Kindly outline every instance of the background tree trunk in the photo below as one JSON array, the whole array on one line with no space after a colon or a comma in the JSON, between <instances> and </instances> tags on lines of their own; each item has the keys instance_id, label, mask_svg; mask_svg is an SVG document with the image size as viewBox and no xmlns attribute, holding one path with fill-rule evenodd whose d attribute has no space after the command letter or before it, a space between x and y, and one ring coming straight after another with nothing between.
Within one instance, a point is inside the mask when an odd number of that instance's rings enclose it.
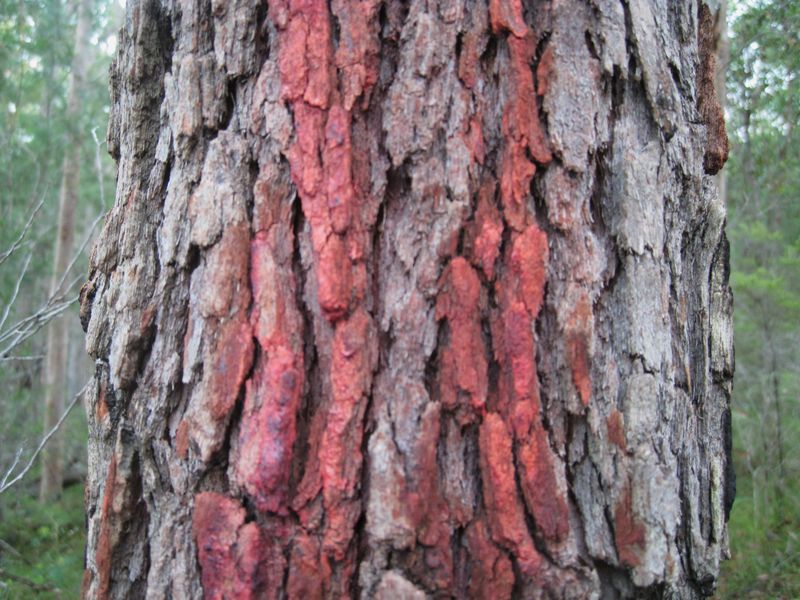
<instances>
[{"instance_id":1,"label":"background tree trunk","mask_svg":"<svg viewBox=\"0 0 800 600\"><path fill-rule=\"evenodd\" d=\"M62 280L72 258L75 226L75 210L77 205L81 158L81 132L79 126L83 90L87 69L89 47L90 0L79 0L76 4L77 18L74 52L68 91L66 113L69 124L67 150L63 157L57 228L54 253L53 272L50 288L50 297L57 295L66 282ZM67 373L69 338L69 322L67 313L53 318L48 327L45 360L43 376L44 392L43 431L48 432L54 427L64 411L67 388ZM58 431L42 452L42 470L39 493L41 501L45 501L62 490L64 474L64 448L62 434Z\"/></svg>"},{"instance_id":2,"label":"background tree trunk","mask_svg":"<svg viewBox=\"0 0 800 600\"><path fill-rule=\"evenodd\" d=\"M706 4L600 0L412 2L288 0L181 3L129 1L111 81L113 106L108 145L120 164L116 201L93 253L89 280L82 291L82 317L98 372L87 400L91 431L88 488L89 538L84 593L89 598L556 597L700 597L714 589L732 496L729 407L733 359L724 210L711 177L724 163L728 147L714 85L713 18Z\"/></svg>"}]
</instances>

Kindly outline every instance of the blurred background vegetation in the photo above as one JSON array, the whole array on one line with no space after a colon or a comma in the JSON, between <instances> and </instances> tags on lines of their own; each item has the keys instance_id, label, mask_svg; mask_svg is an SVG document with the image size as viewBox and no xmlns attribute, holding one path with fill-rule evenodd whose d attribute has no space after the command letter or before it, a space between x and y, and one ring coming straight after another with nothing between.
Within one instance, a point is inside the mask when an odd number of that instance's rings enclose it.
<instances>
[{"instance_id":1,"label":"blurred background vegetation","mask_svg":"<svg viewBox=\"0 0 800 600\"><path fill-rule=\"evenodd\" d=\"M800 415L797 408L800 385L800 154L796 143L800 114L800 3L786 0L732 0L728 6L729 56L721 56L720 66L727 69L727 119L732 152L721 182L728 204L728 233L731 243L731 281L735 297L736 374L733 405L734 457L739 489L730 522L731 560L725 562L717 598L800 598ZM86 267L86 251L81 249L97 216L108 209L113 198L114 168L104 144L108 111L107 68L115 48L114 34L122 11L118 1L81 0L89 10L87 73L80 92L80 114L75 118L67 109L70 70L74 56L78 0L0 0L0 333L0 479L20 473L44 434L42 374L47 341L43 326L49 314L65 309L70 323L68 376L62 391L66 402L80 390L92 371L84 352L75 299ZM78 406L63 425L64 492L42 504L38 499L40 470L37 462L21 481L0 495L0 598L77 598L82 574L84 534L83 499L86 430L84 413ZM63 156L75 149L74 139L80 147L81 164L73 246L70 255L78 257L55 300L51 289Z\"/></svg>"}]
</instances>

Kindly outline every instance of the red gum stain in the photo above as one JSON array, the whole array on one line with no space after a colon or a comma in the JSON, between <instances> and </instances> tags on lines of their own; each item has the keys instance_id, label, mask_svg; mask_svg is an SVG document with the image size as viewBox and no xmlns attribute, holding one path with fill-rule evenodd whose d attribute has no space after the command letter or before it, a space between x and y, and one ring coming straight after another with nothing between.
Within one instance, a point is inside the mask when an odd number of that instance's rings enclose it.
<instances>
[{"instance_id":1,"label":"red gum stain","mask_svg":"<svg viewBox=\"0 0 800 600\"><path fill-rule=\"evenodd\" d=\"M518 285L517 297L525 304L531 319L535 319L538 315L542 305L547 274L547 267L549 259L549 248L546 234L534 224L526 228L523 233L515 237L512 244L511 259L511 267Z\"/></svg>"},{"instance_id":2,"label":"red gum stain","mask_svg":"<svg viewBox=\"0 0 800 600\"><path fill-rule=\"evenodd\" d=\"M527 34L524 38L511 36L507 38L510 55L510 66L508 99L502 122L502 132L506 143L501 162L501 196L507 221L514 230L522 230L529 219L526 203L529 193L530 182L536 170L535 164L528 159L528 151L536 162L543 165L549 163L552 156L540 124L533 78L530 67L530 61L535 49L534 39Z\"/></svg>"},{"instance_id":3,"label":"red gum stain","mask_svg":"<svg viewBox=\"0 0 800 600\"><path fill-rule=\"evenodd\" d=\"M484 182L479 190L477 208L474 222L468 226L467 237L467 243L472 262L476 267L481 269L489 280L494 279L494 265L500 253L500 246L502 241L503 225L499 212L494 204L494 197L496 186L495 181Z\"/></svg>"},{"instance_id":4,"label":"red gum stain","mask_svg":"<svg viewBox=\"0 0 800 600\"><path fill-rule=\"evenodd\" d=\"M469 149L473 160L480 165L484 164L485 154L485 148L483 135L481 125L480 115L473 115L469 122L469 128L467 132L464 136L465 143Z\"/></svg>"},{"instance_id":5,"label":"red gum stain","mask_svg":"<svg viewBox=\"0 0 800 600\"><path fill-rule=\"evenodd\" d=\"M588 351L588 346L585 333L573 333L568 336L567 342L573 382L578 392L584 406L588 406L590 400L592 385L590 375Z\"/></svg>"},{"instance_id":6,"label":"red gum stain","mask_svg":"<svg viewBox=\"0 0 800 600\"><path fill-rule=\"evenodd\" d=\"M339 42L335 56L335 62L340 71L340 80L345 110L351 110L359 96L363 96L362 107L368 106L371 89L378 80L380 60L379 27L378 10L382 3L378 0L368 0L357 3L353 3L348 0L333 0L332 9L339 22Z\"/></svg>"},{"instance_id":7,"label":"red gum stain","mask_svg":"<svg viewBox=\"0 0 800 600\"><path fill-rule=\"evenodd\" d=\"M503 416L516 441L516 456L520 470L519 477L524 499L536 523L537 529L545 539L562 542L569 534L569 518L566 497L559 491L556 470L557 463L549 443L548 435L541 423L539 388L536 360L536 349L533 327L543 304L549 257L547 235L532 223L520 233L513 234L507 260L513 277L504 278L495 283L501 310L499 317L492 320L492 333L495 340L495 356L502 369L498 384L498 396L497 409Z\"/></svg>"},{"instance_id":8,"label":"red gum stain","mask_svg":"<svg viewBox=\"0 0 800 600\"><path fill-rule=\"evenodd\" d=\"M520 438L527 435L535 419L538 420L540 407L535 357L535 349L530 317L524 305L520 302L513 302L503 310L501 321L493 332L493 338L498 341L495 352L498 363L504 367L503 374L498 382L500 403L498 409L508 418L516 437Z\"/></svg>"},{"instance_id":9,"label":"red gum stain","mask_svg":"<svg viewBox=\"0 0 800 600\"><path fill-rule=\"evenodd\" d=\"M627 451L627 446L625 437L625 433L623 417L619 411L615 409L608 417L606 422L608 439L623 451Z\"/></svg>"},{"instance_id":10,"label":"red gum stain","mask_svg":"<svg viewBox=\"0 0 800 600\"><path fill-rule=\"evenodd\" d=\"M545 96L548 91L550 79L553 67L553 60L554 58L552 48L548 45L543 52L536 70L537 88L537 92L539 96Z\"/></svg>"},{"instance_id":11,"label":"red gum stain","mask_svg":"<svg viewBox=\"0 0 800 600\"><path fill-rule=\"evenodd\" d=\"M623 491L622 497L616 506L614 514L615 538L619 559L621 564L628 567L635 567L641 563L641 555L644 551L646 539L644 526L636 520L633 511L633 504L630 488L626 486Z\"/></svg>"},{"instance_id":12,"label":"red gum stain","mask_svg":"<svg viewBox=\"0 0 800 600\"><path fill-rule=\"evenodd\" d=\"M519 143L505 135L506 147L501 158L500 186L505 218L511 227L516 230L523 230L529 218L526 203L529 192L530 183L536 171L536 167L527 157L525 148ZM506 123L508 120L505 116L502 122Z\"/></svg>"},{"instance_id":13,"label":"red gum stain","mask_svg":"<svg viewBox=\"0 0 800 600\"><path fill-rule=\"evenodd\" d=\"M508 31L517 37L523 37L528 33L528 29L523 17L523 12L521 0L490 0L489 4L490 18L492 29L494 33L499 33L504 31Z\"/></svg>"},{"instance_id":14,"label":"red gum stain","mask_svg":"<svg viewBox=\"0 0 800 600\"><path fill-rule=\"evenodd\" d=\"M478 64L480 52L479 43L479 34L471 30L464 34L462 40L462 46L458 66L458 76L466 88L470 89L474 88L477 82L478 70Z\"/></svg>"},{"instance_id":15,"label":"red gum stain","mask_svg":"<svg viewBox=\"0 0 800 600\"><path fill-rule=\"evenodd\" d=\"M553 455L549 445L547 433L543 428L537 428L529 439L519 445L517 454L520 467L520 483L526 502L534 517L537 529L545 538L558 542L563 541L569 532L568 507L562 495L557 492L558 488L555 476Z\"/></svg>"},{"instance_id":16,"label":"red gum stain","mask_svg":"<svg viewBox=\"0 0 800 600\"><path fill-rule=\"evenodd\" d=\"M108 406L106 400L106 384L101 383L99 388L97 405L96 412L96 421L101 422L108 414Z\"/></svg>"},{"instance_id":17,"label":"red gum stain","mask_svg":"<svg viewBox=\"0 0 800 600\"><path fill-rule=\"evenodd\" d=\"M193 517L193 535L198 551L204 600L238 599L247 600L275 597L286 565L278 540L270 540L256 523L245 524L245 510L236 500L215 492L203 492L196 495Z\"/></svg>"},{"instance_id":18,"label":"red gum stain","mask_svg":"<svg viewBox=\"0 0 800 600\"><path fill-rule=\"evenodd\" d=\"M411 516L417 520L419 542L424 548L425 561L427 568L426 576L438 590L446 591L452 589L453 558L450 540L449 509L439 489L437 454L441 423L439 406L429 404L421 420L417 442L415 446L413 465L411 469L413 481L413 501L409 503Z\"/></svg>"},{"instance_id":19,"label":"red gum stain","mask_svg":"<svg viewBox=\"0 0 800 600\"><path fill-rule=\"evenodd\" d=\"M288 515L289 485L293 449L296 436L296 419L303 387L303 355L291 349L299 345L295 332L301 327L299 314L293 306L294 284L293 276L275 268L274 257L279 256L274 229L269 234L261 230L251 244L251 283L255 305L251 320L259 344L264 351L252 377L247 383L243 415L234 462L234 476L238 484L243 487L260 511Z\"/></svg>"},{"instance_id":20,"label":"red gum stain","mask_svg":"<svg viewBox=\"0 0 800 600\"><path fill-rule=\"evenodd\" d=\"M359 309L347 319L338 323L335 331L332 352L331 379L332 397L319 452L319 458L323 495L328 520L323 547L337 560L344 559L360 510L357 494L362 459L360 450L363 433L362 415L364 408L364 400L372 368L368 346L371 334L371 321L364 309Z\"/></svg>"},{"instance_id":21,"label":"red gum stain","mask_svg":"<svg viewBox=\"0 0 800 600\"><path fill-rule=\"evenodd\" d=\"M523 509L517 494L511 438L500 416L494 413L488 413L479 429L480 463L486 509L493 540L517 557L522 572L531 577L537 576L541 568L541 558L534 547L528 531Z\"/></svg>"},{"instance_id":22,"label":"red gum stain","mask_svg":"<svg viewBox=\"0 0 800 600\"><path fill-rule=\"evenodd\" d=\"M512 564L508 557L491 542L484 519L480 518L473 521L466 530L466 544L470 558L470 571L468 593L468 598L479 598L505 600L511 598L514 584L514 576Z\"/></svg>"},{"instance_id":23,"label":"red gum stain","mask_svg":"<svg viewBox=\"0 0 800 600\"><path fill-rule=\"evenodd\" d=\"M270 4L270 12L280 32L279 65L282 81L282 97L291 103L294 115L296 139L288 154L293 179L299 190L305 215L311 227L312 246L314 251L318 301L324 315L332 323L344 318L359 301L366 283L366 267L362 264L368 239L353 232L353 225L359 224L363 194L355 189L353 174L364 161L354 153L351 140L352 121L350 112L359 96L367 106L370 92L378 78L379 46L377 41L379 1L375 0L357 3L334 1L332 8L339 22L340 40L334 57L332 46L328 2L321 0L292 0L287 3L274 0ZM342 93L336 87L337 66Z\"/></svg>"},{"instance_id":24,"label":"red gum stain","mask_svg":"<svg viewBox=\"0 0 800 600\"><path fill-rule=\"evenodd\" d=\"M317 410L312 417L310 431L308 437L308 449L306 462L303 475L295 496L292 501L292 508L298 515L301 525L307 529L316 529L322 521L323 509L319 493L322 487L320 468L319 451L325 429L325 417L324 410Z\"/></svg>"},{"instance_id":25,"label":"red gum stain","mask_svg":"<svg viewBox=\"0 0 800 600\"><path fill-rule=\"evenodd\" d=\"M117 464L116 455L112 454L109 464L101 509L101 513L95 560L98 580L97 597L103 600L109 597L109 592L111 572L111 555L112 551L111 528L111 523L113 507L113 501L116 479L116 470Z\"/></svg>"},{"instance_id":26,"label":"red gum stain","mask_svg":"<svg viewBox=\"0 0 800 600\"><path fill-rule=\"evenodd\" d=\"M300 533L295 539L290 556L287 586L287 599L319 600L323 599L323 588L319 565L319 543L316 539L304 533Z\"/></svg>"},{"instance_id":27,"label":"red gum stain","mask_svg":"<svg viewBox=\"0 0 800 600\"><path fill-rule=\"evenodd\" d=\"M327 206L329 213L328 217L334 232L341 235L345 233L350 225L350 212L355 201L355 192L353 188L351 173L352 169L351 159L352 151L350 131L350 114L339 106L333 106L329 113L325 131L325 146L323 156L323 160L325 167L325 179L327 187Z\"/></svg>"},{"instance_id":28,"label":"red gum stain","mask_svg":"<svg viewBox=\"0 0 800 600\"><path fill-rule=\"evenodd\" d=\"M591 396L592 386L590 370L589 339L591 334L592 308L587 293L583 291L567 323L567 352L572 374L573 383L584 406L588 406Z\"/></svg>"},{"instance_id":29,"label":"red gum stain","mask_svg":"<svg viewBox=\"0 0 800 600\"><path fill-rule=\"evenodd\" d=\"M270 354L265 366L261 368L247 386L242 423L239 434L239 450L235 463L235 478L253 500L260 511L288 515L289 483L293 448L296 436L296 415L299 409L303 381L302 371L297 368L298 359L289 351L282 349Z\"/></svg>"},{"instance_id":30,"label":"red gum stain","mask_svg":"<svg viewBox=\"0 0 800 600\"><path fill-rule=\"evenodd\" d=\"M175 447L177 455L182 459L186 459L188 455L189 441L189 423L183 419L178 426L175 436Z\"/></svg>"},{"instance_id":31,"label":"red gum stain","mask_svg":"<svg viewBox=\"0 0 800 600\"><path fill-rule=\"evenodd\" d=\"M233 597L236 569L234 554L238 530L244 524L245 510L234 500L215 492L204 492L195 496L195 504L193 516L193 533L198 552L198 558L201 569L201 579L203 590L204 600L221 600Z\"/></svg>"},{"instance_id":32,"label":"red gum stain","mask_svg":"<svg viewBox=\"0 0 800 600\"><path fill-rule=\"evenodd\" d=\"M504 133L510 134L513 138L523 143L530 151L535 161L540 164L546 165L553 159L545 136L540 124L533 77L530 64L535 51L535 40L529 35L522 38L509 37L508 41L511 63L511 88L509 96L510 102L506 113L507 117L504 121L504 125L507 129Z\"/></svg>"},{"instance_id":33,"label":"red gum stain","mask_svg":"<svg viewBox=\"0 0 800 600\"><path fill-rule=\"evenodd\" d=\"M475 271L463 257L455 257L445 271L440 282L440 291L437 299L436 314L437 320L447 319L450 334L448 342L442 349L439 378L442 405L449 410L457 410L458 423L465 425L476 420L484 411L488 383L487 376L488 365L485 356L480 320L480 296L481 284Z\"/></svg>"},{"instance_id":34,"label":"red gum stain","mask_svg":"<svg viewBox=\"0 0 800 600\"><path fill-rule=\"evenodd\" d=\"M244 318L227 321L221 326L219 332L219 341L214 355L214 359L209 387L211 396L211 416L216 422L230 415L242 384L252 365L254 347L251 326Z\"/></svg>"}]
</instances>

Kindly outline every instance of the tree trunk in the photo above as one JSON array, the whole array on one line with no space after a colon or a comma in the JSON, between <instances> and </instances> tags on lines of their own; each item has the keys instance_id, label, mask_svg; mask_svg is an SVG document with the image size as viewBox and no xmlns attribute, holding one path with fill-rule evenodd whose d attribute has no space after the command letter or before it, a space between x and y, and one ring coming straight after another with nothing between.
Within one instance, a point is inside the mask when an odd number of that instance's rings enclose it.
<instances>
[{"instance_id":1,"label":"tree trunk","mask_svg":"<svg viewBox=\"0 0 800 600\"><path fill-rule=\"evenodd\" d=\"M77 15L74 52L67 95L66 119L68 124L68 141L62 164L62 178L59 196L59 208L50 293L51 297L63 291L63 277L72 257L81 160L81 134L78 123L82 110L81 106L84 84L86 76L89 47L90 0L78 0L76 5ZM63 314L54 318L48 325L44 372L44 406L43 421L44 433L53 429L64 411L67 382L68 349L69 341L69 314ZM63 483L63 459L64 447L61 433L57 432L42 452L42 470L39 493L42 503L61 491Z\"/></svg>"},{"instance_id":2,"label":"tree trunk","mask_svg":"<svg viewBox=\"0 0 800 600\"><path fill-rule=\"evenodd\" d=\"M82 318L98 371L87 399L91 430L88 491L89 535L84 595L90 598L375 598L700 597L714 589L732 500L729 407L733 361L724 214L712 177L725 160L727 142L713 83L713 25L707 5L607 0L491 1L270 0L175 4L146 0L129 2L111 80L113 106L108 145L120 164L116 201L93 253L89 280L82 291Z\"/></svg>"}]
</instances>

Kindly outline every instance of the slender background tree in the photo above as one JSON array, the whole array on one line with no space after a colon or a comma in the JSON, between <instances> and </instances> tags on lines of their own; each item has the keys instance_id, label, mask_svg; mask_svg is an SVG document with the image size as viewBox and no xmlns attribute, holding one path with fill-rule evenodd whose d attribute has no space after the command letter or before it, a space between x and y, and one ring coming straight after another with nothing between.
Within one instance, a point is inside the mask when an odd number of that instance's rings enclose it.
<instances>
[{"instance_id":1,"label":"slender background tree","mask_svg":"<svg viewBox=\"0 0 800 600\"><path fill-rule=\"evenodd\" d=\"M76 211L78 205L79 183L81 167L81 136L86 134L81 129L81 102L85 92L90 47L89 38L91 5L89 0L80 0L76 3L77 21L75 32L75 45L66 100L67 142L63 160L52 277L50 287L51 297L61 294L68 283L68 268L73 256ZM55 317L49 324L43 373L45 393L43 431L49 431L54 427L64 411L65 397L69 392L67 376L69 345L68 313ZM42 472L40 482L40 499L45 502L62 489L64 474L63 470L64 450L62 434L58 433L43 452Z\"/></svg>"}]
</instances>

